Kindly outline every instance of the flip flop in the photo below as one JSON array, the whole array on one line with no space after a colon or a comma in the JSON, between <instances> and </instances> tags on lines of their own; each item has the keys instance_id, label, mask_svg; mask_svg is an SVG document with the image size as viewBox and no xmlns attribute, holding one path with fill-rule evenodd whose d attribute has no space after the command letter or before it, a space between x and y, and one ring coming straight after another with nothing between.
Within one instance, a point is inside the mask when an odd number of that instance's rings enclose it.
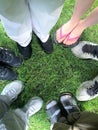
<instances>
[{"instance_id":1,"label":"flip flop","mask_svg":"<svg viewBox=\"0 0 98 130\"><path fill-rule=\"evenodd\" d=\"M59 43L58 42L56 39L56 33L54 33L54 40L56 44L60 44L64 46L63 47L67 48L70 47L71 48L76 46L76 44L77 46L80 40L81 35L73 38L70 38L70 34L74 29L77 25L71 30L72 31L67 34L62 34L62 26L60 29L60 39L64 38L65 36L65 38L68 37L68 40L76 40L76 42L71 44L71 45L64 44L63 42Z\"/></svg>"},{"instance_id":2,"label":"flip flop","mask_svg":"<svg viewBox=\"0 0 98 130\"><path fill-rule=\"evenodd\" d=\"M60 29L60 39L64 38L65 37L69 36L69 35L71 32L67 34L62 34L62 26ZM54 40L56 44L62 44L64 43L59 43L56 39L56 31L54 34Z\"/></svg>"},{"instance_id":3,"label":"flip flop","mask_svg":"<svg viewBox=\"0 0 98 130\"><path fill-rule=\"evenodd\" d=\"M69 45L63 43L63 47L67 48L70 47L70 48L74 47L78 45L80 40L81 40L81 35L78 36L73 38L70 38L70 34L67 39L68 41L72 41L76 40L76 42Z\"/></svg>"}]
</instances>

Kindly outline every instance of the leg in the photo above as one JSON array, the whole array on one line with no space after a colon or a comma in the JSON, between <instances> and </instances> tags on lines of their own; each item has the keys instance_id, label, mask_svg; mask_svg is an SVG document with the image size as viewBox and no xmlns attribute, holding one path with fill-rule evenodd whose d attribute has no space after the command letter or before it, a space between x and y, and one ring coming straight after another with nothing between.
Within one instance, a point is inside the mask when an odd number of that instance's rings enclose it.
<instances>
[{"instance_id":1,"label":"leg","mask_svg":"<svg viewBox=\"0 0 98 130\"><path fill-rule=\"evenodd\" d=\"M9 109L9 105L7 100L8 100L7 96L0 95L0 118L1 120L4 115Z\"/></svg>"},{"instance_id":2,"label":"leg","mask_svg":"<svg viewBox=\"0 0 98 130\"><path fill-rule=\"evenodd\" d=\"M29 117L33 115L38 112L41 108L43 103L42 99L38 97L34 97L32 98L31 98L29 102L21 109L17 109L11 112L8 112L4 117L1 122L4 124L5 124L5 126L10 128L10 130L27 130L29 123Z\"/></svg>"},{"instance_id":3,"label":"leg","mask_svg":"<svg viewBox=\"0 0 98 130\"><path fill-rule=\"evenodd\" d=\"M71 125L68 125L64 123L58 123L60 122L56 123L52 126L53 127L49 129L51 130L73 130Z\"/></svg>"},{"instance_id":4,"label":"leg","mask_svg":"<svg viewBox=\"0 0 98 130\"><path fill-rule=\"evenodd\" d=\"M31 40L32 26L30 13L28 5L28 1L26 0L13 0L15 1L10 0L10 1L5 0L0 2L0 5L2 5L0 12L0 16L1 22L2 23L5 30L7 34L10 38L18 43L18 48L20 52L24 57L26 59L30 58L32 53L31 47L29 43L31 42ZM17 8L16 6L17 4Z\"/></svg>"},{"instance_id":5,"label":"leg","mask_svg":"<svg viewBox=\"0 0 98 130\"><path fill-rule=\"evenodd\" d=\"M82 0L76 0L76 3L74 9L73 14L70 20L62 26L62 29L61 27L58 31L57 29L56 35L56 39L58 43L60 43L64 41L64 43L65 43L64 39L65 41L68 35L69 33L70 35L70 33L78 24L80 20L80 19L92 5L93 4L95 0L86 0L85 2ZM60 29L62 33L61 37L60 35Z\"/></svg>"},{"instance_id":6,"label":"leg","mask_svg":"<svg viewBox=\"0 0 98 130\"><path fill-rule=\"evenodd\" d=\"M64 43L69 45L74 43L78 40L77 39L87 27L94 25L98 23L98 17L96 17L98 14L98 7L96 7L87 18L79 22L79 23L76 28L72 31L68 39L65 39Z\"/></svg>"},{"instance_id":7,"label":"leg","mask_svg":"<svg viewBox=\"0 0 98 130\"><path fill-rule=\"evenodd\" d=\"M98 17L96 17L98 14L98 7L96 7L85 20L81 21L83 22L81 23L84 28L85 29L90 26L94 25L98 23Z\"/></svg>"},{"instance_id":8,"label":"leg","mask_svg":"<svg viewBox=\"0 0 98 130\"><path fill-rule=\"evenodd\" d=\"M53 52L53 46L50 34L50 31L53 27L57 21L60 15L63 5L65 0L58 1L58 0L51 1L47 0L29 0L29 4L31 13L32 20L33 30L36 35L37 35L38 39L38 41L44 51L49 54Z\"/></svg>"},{"instance_id":9,"label":"leg","mask_svg":"<svg viewBox=\"0 0 98 130\"><path fill-rule=\"evenodd\" d=\"M2 2L1 1L0 5L4 6L2 8L4 7L5 10L2 10L2 12L0 12L0 18L4 28L7 34L10 38L18 43L22 46L24 47L28 45L30 43L31 37L32 28L31 23L30 15L28 5L28 3L24 0L16 1L18 0L11 1L13 0L8 1L8 3L7 2L6 0ZM7 6L7 3L8 5L8 7L5 6L5 2ZM17 6L19 8L16 8L16 4Z\"/></svg>"},{"instance_id":10,"label":"leg","mask_svg":"<svg viewBox=\"0 0 98 130\"><path fill-rule=\"evenodd\" d=\"M0 126L1 129L1 126L7 128L5 129L16 130L26 130L27 126L28 126L28 122L27 115L22 111L20 110L22 109L16 109L15 111L11 111L6 113L5 116L1 119Z\"/></svg>"},{"instance_id":11,"label":"leg","mask_svg":"<svg viewBox=\"0 0 98 130\"><path fill-rule=\"evenodd\" d=\"M97 123L98 115L97 114L88 112L84 112L76 113L78 112L74 112L70 114L69 113L68 120L70 125L63 123L59 123L59 122L54 124L53 128L51 129L54 130L76 130L74 129L78 130L83 129L89 130L93 129L91 130L96 130L98 127L98 121Z\"/></svg>"},{"instance_id":12,"label":"leg","mask_svg":"<svg viewBox=\"0 0 98 130\"><path fill-rule=\"evenodd\" d=\"M64 4L65 0L59 0L61 1L55 0L52 1L48 0L29 0L29 4L31 12L32 19L33 29L34 33L39 37L41 41L45 42L48 39L50 31L56 23L60 15L62 8Z\"/></svg>"},{"instance_id":13,"label":"leg","mask_svg":"<svg viewBox=\"0 0 98 130\"><path fill-rule=\"evenodd\" d=\"M80 129L92 130L96 130L98 127L98 120L97 122L98 118L98 115L94 113L87 112L83 112L77 113L74 112L74 113L69 114L68 119L69 123L74 125L72 125L74 130L74 127L78 127Z\"/></svg>"}]
</instances>

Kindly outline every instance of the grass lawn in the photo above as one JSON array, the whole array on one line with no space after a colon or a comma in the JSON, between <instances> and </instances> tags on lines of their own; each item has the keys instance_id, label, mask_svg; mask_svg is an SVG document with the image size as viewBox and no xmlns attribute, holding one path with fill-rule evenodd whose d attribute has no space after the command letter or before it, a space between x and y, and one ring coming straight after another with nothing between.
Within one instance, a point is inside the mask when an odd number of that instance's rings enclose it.
<instances>
[{"instance_id":1,"label":"grass lawn","mask_svg":"<svg viewBox=\"0 0 98 130\"><path fill-rule=\"evenodd\" d=\"M12 104L12 108L14 109L18 107L22 107L32 96L39 96L43 97L44 103L43 107L39 113L30 118L30 125L29 130L48 130L50 125L47 119L47 116L45 112L45 106L47 102L48 101L52 99L57 99L57 101L60 94L60 93L69 91L75 94L77 89L80 85L83 82L87 80L93 79L98 73L98 63L97 61L89 60L82 60L74 56L71 51L70 48L64 48L60 45L54 44L54 51L52 54L48 55L43 52L39 45L37 40L35 36L31 36L33 37L32 46L33 51L31 59L24 61L22 66L18 68L14 68L12 69L18 73L18 79L22 81L23 81L25 88L23 92L16 101ZM66 2L64 7L60 18L55 26L51 32L53 39L53 34L56 29L57 29L64 23L70 19L73 9L75 1L75 0L72 1L70 0ZM0 26L0 45L11 49L15 51L15 53L19 55L18 52L15 42L8 38L2 27L1 23ZM97 43L98 43L98 32L97 34L98 29L98 25L89 28L85 30L84 34L83 32L82 40L91 41ZM88 102L78 102L79 105L83 111L87 110L88 111L92 111L98 113L98 97ZM10 82L11 81L2 81L1 79L0 84L0 91L3 91L2 90L6 84ZM92 8L92 9L98 4L96 1Z\"/></svg>"}]
</instances>

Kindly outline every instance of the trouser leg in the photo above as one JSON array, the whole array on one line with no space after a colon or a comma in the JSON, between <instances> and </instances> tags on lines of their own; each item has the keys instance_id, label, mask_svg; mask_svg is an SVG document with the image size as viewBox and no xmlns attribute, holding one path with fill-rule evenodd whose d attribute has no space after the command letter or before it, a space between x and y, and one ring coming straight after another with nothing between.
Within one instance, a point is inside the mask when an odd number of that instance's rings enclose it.
<instances>
[{"instance_id":1,"label":"trouser leg","mask_svg":"<svg viewBox=\"0 0 98 130\"><path fill-rule=\"evenodd\" d=\"M62 123L59 122L54 124L52 130L97 130L98 128L98 114L87 112L83 112L77 113L79 112L74 112L68 115L68 122L70 123L66 124L64 122Z\"/></svg>"},{"instance_id":2,"label":"trouser leg","mask_svg":"<svg viewBox=\"0 0 98 130\"><path fill-rule=\"evenodd\" d=\"M0 120L9 109L8 98L5 96L0 95Z\"/></svg>"},{"instance_id":3,"label":"trouser leg","mask_svg":"<svg viewBox=\"0 0 98 130\"><path fill-rule=\"evenodd\" d=\"M8 114L7 112L3 118L2 117L1 124L3 124L7 129L8 130L27 130L28 126L28 119L26 114L20 109L16 109L16 110L8 112Z\"/></svg>"},{"instance_id":4,"label":"trouser leg","mask_svg":"<svg viewBox=\"0 0 98 130\"><path fill-rule=\"evenodd\" d=\"M79 129L79 130L83 129L90 130L97 130L98 128L98 114L87 112L74 113L76 112L73 113L68 116L68 120L71 125L72 123L73 129L74 130L74 127L78 127Z\"/></svg>"},{"instance_id":5,"label":"trouser leg","mask_svg":"<svg viewBox=\"0 0 98 130\"><path fill-rule=\"evenodd\" d=\"M44 38L48 36L47 35L51 32L50 31L56 23L61 13L65 0L27 0L29 1L30 11L31 11L32 23L34 33L39 37L42 42Z\"/></svg>"},{"instance_id":6,"label":"trouser leg","mask_svg":"<svg viewBox=\"0 0 98 130\"><path fill-rule=\"evenodd\" d=\"M31 20L29 7L28 4L28 0L6 0L6 2L6 6L8 2L8 7L6 7L6 9L1 11L0 14L1 12L0 16L1 22L2 23L5 30L7 34L10 38L18 43L22 46L24 47L28 45L29 44L31 40L32 26ZM2 2L5 2L5 0L3 1L1 1L0 4L5 7L4 3Z\"/></svg>"},{"instance_id":7,"label":"trouser leg","mask_svg":"<svg viewBox=\"0 0 98 130\"><path fill-rule=\"evenodd\" d=\"M61 117L57 123L53 124L50 126L50 130L73 130L71 125L69 125L65 117Z\"/></svg>"}]
</instances>

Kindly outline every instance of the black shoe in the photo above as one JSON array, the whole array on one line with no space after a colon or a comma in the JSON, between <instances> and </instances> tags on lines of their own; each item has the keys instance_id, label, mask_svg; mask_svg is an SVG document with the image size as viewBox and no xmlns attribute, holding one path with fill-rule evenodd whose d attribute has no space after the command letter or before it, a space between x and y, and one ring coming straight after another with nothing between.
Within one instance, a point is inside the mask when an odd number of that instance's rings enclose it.
<instances>
[{"instance_id":1,"label":"black shoe","mask_svg":"<svg viewBox=\"0 0 98 130\"><path fill-rule=\"evenodd\" d=\"M80 111L79 107L78 107L76 102L72 94L70 93L65 93L61 94L60 98L60 102L62 106L65 111L65 113L66 111L68 115L69 114L73 112L79 112Z\"/></svg>"},{"instance_id":2,"label":"black shoe","mask_svg":"<svg viewBox=\"0 0 98 130\"><path fill-rule=\"evenodd\" d=\"M25 60L29 59L31 57L32 53L32 51L31 44L27 45L29 46L24 47L20 46L17 42L17 46L19 50L19 51L23 56Z\"/></svg>"},{"instance_id":3,"label":"black shoe","mask_svg":"<svg viewBox=\"0 0 98 130\"><path fill-rule=\"evenodd\" d=\"M52 53L53 51L53 46L52 41L50 36L46 42L42 42L39 38L39 43L44 51L48 54Z\"/></svg>"},{"instance_id":4,"label":"black shoe","mask_svg":"<svg viewBox=\"0 0 98 130\"><path fill-rule=\"evenodd\" d=\"M58 123L58 119L59 120L61 115L61 111L57 104L57 101L55 100L53 100L49 102L46 106L46 112L48 116L49 120L51 123L52 124L56 123L57 121Z\"/></svg>"},{"instance_id":5,"label":"black shoe","mask_svg":"<svg viewBox=\"0 0 98 130\"><path fill-rule=\"evenodd\" d=\"M2 62L14 67L18 67L22 64L22 60L18 57L16 56L14 52L8 49L1 47L0 48L0 62Z\"/></svg>"},{"instance_id":6,"label":"black shoe","mask_svg":"<svg viewBox=\"0 0 98 130\"><path fill-rule=\"evenodd\" d=\"M17 79L17 74L15 73L9 68L2 66L0 66L0 80L13 80Z\"/></svg>"}]
</instances>

